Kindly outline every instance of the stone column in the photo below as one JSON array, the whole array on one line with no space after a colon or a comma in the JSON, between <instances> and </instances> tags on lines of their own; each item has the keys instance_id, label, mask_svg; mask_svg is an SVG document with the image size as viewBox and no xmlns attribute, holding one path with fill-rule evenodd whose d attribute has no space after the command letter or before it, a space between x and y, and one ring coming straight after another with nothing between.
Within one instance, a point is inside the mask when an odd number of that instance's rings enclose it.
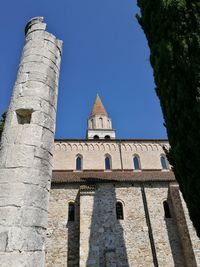
<instances>
[{"instance_id":1,"label":"stone column","mask_svg":"<svg viewBox=\"0 0 200 267\"><path fill-rule=\"evenodd\" d=\"M46 25L43 21L43 17L35 17L27 25L25 29L26 40L14 87L10 105L8 110L2 140L0 152L0 263L1 267L18 267L25 266L36 267L44 266L45 250L45 240L47 224L48 198L50 186L52 169L52 155L54 140L56 113L58 84L62 42L51 34L45 31Z\"/></svg>"}]
</instances>

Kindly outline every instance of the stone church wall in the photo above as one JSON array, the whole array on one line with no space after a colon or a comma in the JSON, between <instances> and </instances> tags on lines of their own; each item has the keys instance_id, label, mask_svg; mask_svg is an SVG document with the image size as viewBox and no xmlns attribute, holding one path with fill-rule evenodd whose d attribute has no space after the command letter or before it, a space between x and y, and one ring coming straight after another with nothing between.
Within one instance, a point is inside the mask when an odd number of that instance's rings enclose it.
<instances>
[{"instance_id":1,"label":"stone church wall","mask_svg":"<svg viewBox=\"0 0 200 267\"><path fill-rule=\"evenodd\" d=\"M79 258L79 199L77 198L79 190L78 186L63 185L59 186L53 186L50 193L48 216L48 226L46 248L46 267L62 267L67 266L69 267L78 266ZM68 222L68 204L71 202L75 202L76 207L75 222Z\"/></svg>"},{"instance_id":2,"label":"stone church wall","mask_svg":"<svg viewBox=\"0 0 200 267\"><path fill-rule=\"evenodd\" d=\"M153 267L152 246L149 237L149 231L151 230L155 247L157 260L160 267L184 267L182 254L174 218L164 219L163 203L168 197L168 187L167 183L151 183L145 185L144 189L151 227L150 230L147 222L147 218L144 207L144 199L140 183L128 184L110 183L102 184L98 184L90 186L66 185L53 185L51 191L49 211L49 222L47 244L46 267L83 266L109 267L116 266L130 266L138 267L144 266ZM76 202L76 213L75 222L68 222L68 204L71 200ZM124 220L117 220L115 207L116 201L120 201L123 205L124 216ZM80 254L80 263L79 260L79 252Z\"/></svg>"},{"instance_id":3,"label":"stone church wall","mask_svg":"<svg viewBox=\"0 0 200 267\"><path fill-rule=\"evenodd\" d=\"M169 195L168 187L167 183L150 183L145 186L145 190L148 208L152 230L158 262L158 266L169 267L175 266L178 267L183 267L184 265L180 242L179 237L177 233L176 221L174 217L173 210L171 205L171 201ZM165 218L163 202L167 200L170 208L171 218Z\"/></svg>"},{"instance_id":4,"label":"stone church wall","mask_svg":"<svg viewBox=\"0 0 200 267\"><path fill-rule=\"evenodd\" d=\"M137 186L133 187L121 186L123 187L114 187L113 184L99 184L92 196L90 191L80 196L82 206L80 205L82 215L80 222L82 229L83 229L80 236L80 249L81 251L80 266L115 266L116 263L119 266L139 266L145 263L149 266L153 266L150 245L148 238L148 231L146 231L146 223L143 206L140 187ZM116 201L120 201L123 203L124 213L124 220L117 220L116 217L116 208L115 210ZM88 211L88 202L92 203L89 198L93 198L93 210ZM91 220L90 228L88 228L89 217ZM135 205L137 202L137 208ZM87 215L85 212L86 209Z\"/></svg>"},{"instance_id":5,"label":"stone church wall","mask_svg":"<svg viewBox=\"0 0 200 267\"><path fill-rule=\"evenodd\" d=\"M186 221L190 237L193 250L194 250L195 257L197 265L198 266L200 266L200 239L197 237L196 232L194 228L191 219L190 221L188 210L185 201L184 202L183 198L181 194L181 198L184 211Z\"/></svg>"},{"instance_id":6,"label":"stone church wall","mask_svg":"<svg viewBox=\"0 0 200 267\"><path fill-rule=\"evenodd\" d=\"M146 142L142 143L136 142L123 142L121 143L113 141L108 142L82 141L81 140L76 142L74 141L59 142L55 142L54 163L54 170L75 170L75 163L76 155L80 154L83 158L83 169L88 170L102 170L105 168L104 163L105 155L110 154L112 161L112 169L115 170L120 169L133 170L133 155L137 154L140 158L141 169L161 169L160 155L164 153L162 146L169 147L168 142L164 141L160 142L157 141L153 142ZM121 157L120 155L120 149L121 151ZM121 159L122 157L122 165L121 163Z\"/></svg>"}]
</instances>

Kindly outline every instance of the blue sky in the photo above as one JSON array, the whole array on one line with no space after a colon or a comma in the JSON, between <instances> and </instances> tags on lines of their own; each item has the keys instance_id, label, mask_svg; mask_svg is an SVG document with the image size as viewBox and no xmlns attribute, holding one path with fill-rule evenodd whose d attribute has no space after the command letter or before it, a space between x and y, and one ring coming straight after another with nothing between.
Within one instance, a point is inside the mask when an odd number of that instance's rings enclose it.
<instances>
[{"instance_id":1,"label":"blue sky","mask_svg":"<svg viewBox=\"0 0 200 267\"><path fill-rule=\"evenodd\" d=\"M24 42L24 28L29 18L37 16L43 16L47 25L47 30L55 35L64 42L60 79L57 117L56 138L84 138L86 130L86 121L92 107L96 94L99 94L106 109L113 121L113 125L117 132L117 138L166 138L166 133L163 123L163 119L158 98L155 94L152 69L149 62L149 51L144 34L134 15L139 11L135 0L29 0L7 1L1 1L0 18L0 34L1 38L0 47L0 90L1 94L0 103L0 114L4 112L8 106Z\"/></svg>"}]
</instances>

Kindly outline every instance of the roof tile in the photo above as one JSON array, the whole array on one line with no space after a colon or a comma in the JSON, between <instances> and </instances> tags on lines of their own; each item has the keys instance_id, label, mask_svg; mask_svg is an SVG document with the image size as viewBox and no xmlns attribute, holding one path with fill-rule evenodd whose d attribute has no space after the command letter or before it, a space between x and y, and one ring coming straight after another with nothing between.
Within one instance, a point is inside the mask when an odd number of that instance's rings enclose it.
<instances>
[{"instance_id":1,"label":"roof tile","mask_svg":"<svg viewBox=\"0 0 200 267\"><path fill-rule=\"evenodd\" d=\"M101 115L103 115L108 116L108 115L99 96L98 94L97 94L94 105L93 106L92 112L91 112L90 116Z\"/></svg>"},{"instance_id":2,"label":"roof tile","mask_svg":"<svg viewBox=\"0 0 200 267\"><path fill-rule=\"evenodd\" d=\"M175 181L175 177L172 171L150 170L144 170L139 172L131 171L132 170L124 171L120 170L108 172L101 170L103 171L84 171L80 172L68 171L59 170L57 171L53 171L52 183L69 183L73 182L77 183L100 182L107 182L111 181L122 182L146 181Z\"/></svg>"}]
</instances>

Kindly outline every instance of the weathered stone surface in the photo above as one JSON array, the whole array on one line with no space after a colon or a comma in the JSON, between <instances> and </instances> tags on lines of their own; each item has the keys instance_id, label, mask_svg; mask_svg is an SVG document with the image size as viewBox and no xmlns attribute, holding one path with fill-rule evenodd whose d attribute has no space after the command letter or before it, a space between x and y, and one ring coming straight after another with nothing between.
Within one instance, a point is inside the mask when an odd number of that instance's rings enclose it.
<instances>
[{"instance_id":1,"label":"weathered stone surface","mask_svg":"<svg viewBox=\"0 0 200 267\"><path fill-rule=\"evenodd\" d=\"M44 256L45 258L44 252L37 251L35 252L28 252L18 251L14 251L12 252L8 252L4 253L0 252L1 263L1 267L24 267L43 266L44 266Z\"/></svg>"},{"instance_id":2,"label":"weathered stone surface","mask_svg":"<svg viewBox=\"0 0 200 267\"><path fill-rule=\"evenodd\" d=\"M7 149L6 166L7 168L26 167L31 167L34 157L34 148L33 146L25 145L12 145L12 144L9 146L7 146L8 151Z\"/></svg>"},{"instance_id":3,"label":"weathered stone surface","mask_svg":"<svg viewBox=\"0 0 200 267\"><path fill-rule=\"evenodd\" d=\"M180 267L184 266L183 252L182 251L177 228L176 224L176 220L173 215L171 218L165 218L163 206L163 201L167 199L170 206L171 214L172 214L173 210L172 206L170 204L170 199L168 196L169 192L167 183L158 184L154 183L154 184L149 183L145 188L146 195L148 208L149 212L152 229L156 250L157 257L159 266L175 266Z\"/></svg>"},{"instance_id":4,"label":"weathered stone surface","mask_svg":"<svg viewBox=\"0 0 200 267\"><path fill-rule=\"evenodd\" d=\"M50 196L49 217L46 252L46 267L83 266L100 266L104 267L109 266L132 266L141 267L146 266L151 267L155 266L155 257L160 267L178 267L189 266L182 250L183 245L181 241L177 227L177 222L176 211L171 204L171 198L169 192L170 183L166 182L160 182L144 183L144 188L145 200L142 191L142 183L108 183L104 184L99 182L93 188L93 190L81 190L82 186L77 184L58 184L52 186ZM200 244L191 225L186 211L186 215L191 233L193 249L198 263ZM123 205L124 220L116 220L116 201L120 201ZM70 202L75 203L75 221L68 221L68 207ZM163 206L164 200L167 200L170 206L171 218L166 218ZM155 247L155 255L153 256L151 241ZM150 242L150 235L153 237Z\"/></svg>"},{"instance_id":5,"label":"weathered stone surface","mask_svg":"<svg viewBox=\"0 0 200 267\"><path fill-rule=\"evenodd\" d=\"M49 225L47 233L46 256L46 267L61 266L69 266L73 267L78 266L79 262L79 202L79 198L77 198L78 190L79 190L77 186L69 186L69 190L67 190L67 187L61 188L55 188L55 190L51 191L54 194L50 194L50 198L48 214L49 221ZM68 206L69 202L75 202L76 206L75 215L75 221L73 222L68 221Z\"/></svg>"},{"instance_id":6,"label":"weathered stone surface","mask_svg":"<svg viewBox=\"0 0 200 267\"><path fill-rule=\"evenodd\" d=\"M106 266L115 266L116 261L119 266L153 266L151 251L147 229L145 231L146 223L140 187L125 186L115 187L111 184L102 184L93 192L84 192L80 194L80 211L79 208L79 191L78 186L73 186L67 185L60 187L51 188L49 215L49 231L51 234L47 239L47 261L46 263L48 267L59 266L105 266L106 261L111 265ZM115 204L118 199L124 202L124 220L116 220ZM68 202L75 202L76 208L76 216L74 222L68 222ZM80 257L78 262L78 252ZM80 226L80 234L78 230Z\"/></svg>"},{"instance_id":7,"label":"weathered stone surface","mask_svg":"<svg viewBox=\"0 0 200 267\"><path fill-rule=\"evenodd\" d=\"M42 18L38 17L31 20L27 25L25 30L26 36L26 41L18 71L17 78L15 83L2 138L0 154L0 248L1 266L34 267L44 266L44 255L47 221L48 197L50 185L52 166L52 158L57 99L57 91L62 43L52 35L45 32L46 25Z\"/></svg>"},{"instance_id":8,"label":"weathered stone surface","mask_svg":"<svg viewBox=\"0 0 200 267\"><path fill-rule=\"evenodd\" d=\"M39 165L38 168L20 168L4 169L0 169L0 178L1 176L0 182L0 186L3 184L8 184L21 182L27 184L29 183L35 185L39 185L42 187L47 187L47 185L49 185L51 177L51 170L50 170L46 168L41 169L41 165ZM48 176L48 181L47 179Z\"/></svg>"},{"instance_id":9,"label":"weathered stone surface","mask_svg":"<svg viewBox=\"0 0 200 267\"><path fill-rule=\"evenodd\" d=\"M0 251L5 251L7 247L8 239L8 232L6 231L2 232L0 234Z\"/></svg>"}]
</instances>

